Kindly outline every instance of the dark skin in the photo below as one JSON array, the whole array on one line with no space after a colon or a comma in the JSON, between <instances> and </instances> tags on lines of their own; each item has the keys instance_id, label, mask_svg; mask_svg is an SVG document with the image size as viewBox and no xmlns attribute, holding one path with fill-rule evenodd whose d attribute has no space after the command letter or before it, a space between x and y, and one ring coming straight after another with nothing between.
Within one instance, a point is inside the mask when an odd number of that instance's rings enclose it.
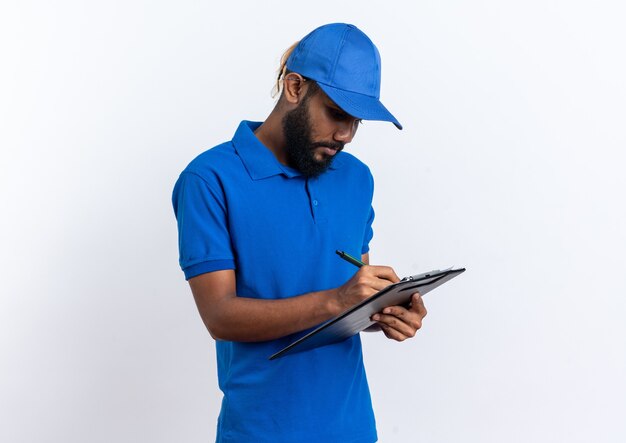
<instances>
[{"instance_id":1,"label":"dark skin","mask_svg":"<svg viewBox=\"0 0 626 443\"><path fill-rule=\"evenodd\" d=\"M392 268L385 266L369 266L369 254L364 254L361 259L367 265L361 267L348 282L337 288L299 295L285 299L269 300L237 297L235 270L226 270L206 273L190 279L189 283L202 319L212 337L218 340L249 342L272 340L310 328L330 319L388 286L400 280ZM360 121L344 112L320 90L308 100L313 141L328 141L349 143L355 135ZM287 163L285 140L282 125L283 118L286 113L296 108L306 94L308 83L295 73L290 73L284 81L283 94L277 105L255 134L264 145L270 149L281 163ZM414 336L427 312L420 295L416 293L412 297L410 307L390 306L371 318L377 323L369 330L380 329L390 339L401 341ZM315 149L314 157L319 160L336 153L331 149L320 147Z\"/></svg>"}]
</instances>

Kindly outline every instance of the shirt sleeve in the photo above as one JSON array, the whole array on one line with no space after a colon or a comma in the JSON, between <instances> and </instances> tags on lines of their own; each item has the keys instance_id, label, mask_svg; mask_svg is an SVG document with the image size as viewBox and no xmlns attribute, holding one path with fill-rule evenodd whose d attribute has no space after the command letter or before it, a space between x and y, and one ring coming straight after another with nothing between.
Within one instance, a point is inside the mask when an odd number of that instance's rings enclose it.
<instances>
[{"instance_id":1,"label":"shirt sleeve","mask_svg":"<svg viewBox=\"0 0 626 443\"><path fill-rule=\"evenodd\" d=\"M369 244L373 236L373 230L372 226L375 216L375 212L372 205L373 200L374 188L374 179L368 167L367 169L367 182L369 194L369 212L367 220L365 227L364 236L362 246L361 254L365 254L369 252Z\"/></svg>"},{"instance_id":2,"label":"shirt sleeve","mask_svg":"<svg viewBox=\"0 0 626 443\"><path fill-rule=\"evenodd\" d=\"M193 172L183 172L179 178L174 188L172 199L174 210L177 220L179 244L179 262L187 280L193 277L204 273L228 269L235 269L235 263L228 226L228 216L226 208L224 193L218 183L211 183Z\"/></svg>"},{"instance_id":3,"label":"shirt sleeve","mask_svg":"<svg viewBox=\"0 0 626 443\"><path fill-rule=\"evenodd\" d=\"M375 217L375 213L373 207L371 207L370 212L366 226L363 240L363 244L361 254L365 254L369 252L369 244L373 236L373 231L372 224Z\"/></svg>"}]
</instances>

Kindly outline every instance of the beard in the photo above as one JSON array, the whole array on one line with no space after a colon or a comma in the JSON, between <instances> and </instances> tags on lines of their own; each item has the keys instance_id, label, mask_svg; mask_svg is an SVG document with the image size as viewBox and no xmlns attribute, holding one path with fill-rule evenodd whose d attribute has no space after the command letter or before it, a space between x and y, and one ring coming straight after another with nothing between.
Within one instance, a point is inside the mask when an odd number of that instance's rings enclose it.
<instances>
[{"instance_id":1,"label":"beard","mask_svg":"<svg viewBox=\"0 0 626 443\"><path fill-rule=\"evenodd\" d=\"M336 142L313 142L311 135L311 127L308 106L309 97L307 94L297 108L287 113L284 117L282 121L283 130L287 145L287 156L288 164L302 173L305 177L316 177L325 172L332 163L334 156L324 155L323 160L317 160L314 156L314 149L318 147L328 147L340 151L344 148L344 143Z\"/></svg>"}]
</instances>

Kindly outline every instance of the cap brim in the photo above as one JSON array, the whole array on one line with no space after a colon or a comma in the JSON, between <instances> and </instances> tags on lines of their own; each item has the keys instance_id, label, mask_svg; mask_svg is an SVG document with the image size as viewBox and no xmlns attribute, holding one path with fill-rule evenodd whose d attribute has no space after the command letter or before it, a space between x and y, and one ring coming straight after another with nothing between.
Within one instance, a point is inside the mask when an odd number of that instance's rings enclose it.
<instances>
[{"instance_id":1,"label":"cap brim","mask_svg":"<svg viewBox=\"0 0 626 443\"><path fill-rule=\"evenodd\" d=\"M402 126L398 121L377 98L362 94L347 91L329 86L318 82L319 87L343 110L354 117L365 120L384 121L392 122L397 128L401 130Z\"/></svg>"}]
</instances>

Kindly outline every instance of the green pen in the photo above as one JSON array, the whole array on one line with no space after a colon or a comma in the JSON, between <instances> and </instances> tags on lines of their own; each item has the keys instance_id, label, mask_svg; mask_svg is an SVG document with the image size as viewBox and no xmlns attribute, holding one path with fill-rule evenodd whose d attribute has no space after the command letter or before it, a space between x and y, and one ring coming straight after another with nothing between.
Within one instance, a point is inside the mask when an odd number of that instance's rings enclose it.
<instances>
[{"instance_id":1,"label":"green pen","mask_svg":"<svg viewBox=\"0 0 626 443\"><path fill-rule=\"evenodd\" d=\"M354 265L360 268L360 267L365 266L365 263L364 263L356 258L355 258L348 254L343 251L336 250L336 254L338 254L341 258Z\"/></svg>"}]
</instances>

